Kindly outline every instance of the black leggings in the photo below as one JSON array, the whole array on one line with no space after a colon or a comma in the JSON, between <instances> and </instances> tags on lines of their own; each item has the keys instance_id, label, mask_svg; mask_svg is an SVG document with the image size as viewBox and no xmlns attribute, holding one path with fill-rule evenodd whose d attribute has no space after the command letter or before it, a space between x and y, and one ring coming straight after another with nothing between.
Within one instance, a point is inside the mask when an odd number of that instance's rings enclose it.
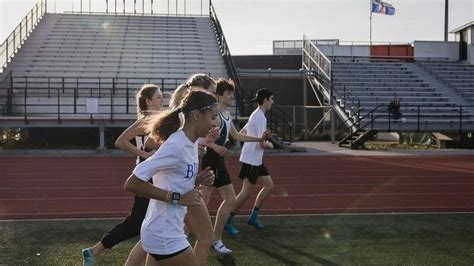
<instances>
[{"instance_id":1,"label":"black leggings","mask_svg":"<svg viewBox=\"0 0 474 266\"><path fill-rule=\"evenodd\" d=\"M146 214L149 202L149 199L135 196L131 212L121 223L116 225L107 232L103 237L101 241L104 247L109 249L121 242L140 235L141 226Z\"/></svg>"}]
</instances>

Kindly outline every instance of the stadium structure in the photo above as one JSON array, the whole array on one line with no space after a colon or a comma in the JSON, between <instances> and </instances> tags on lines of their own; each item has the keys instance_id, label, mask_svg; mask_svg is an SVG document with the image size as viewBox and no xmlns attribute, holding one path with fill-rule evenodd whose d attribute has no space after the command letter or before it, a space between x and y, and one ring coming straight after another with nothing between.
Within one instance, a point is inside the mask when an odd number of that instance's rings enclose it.
<instances>
[{"instance_id":1,"label":"stadium structure","mask_svg":"<svg viewBox=\"0 0 474 266\"><path fill-rule=\"evenodd\" d=\"M106 148L106 130L127 127L136 119L135 107L135 92L145 83L156 83L166 92L171 92L188 77L195 73L206 73L212 76L234 79L238 88L232 113L237 122L244 124L253 108L250 100L258 87L270 87L278 97L278 104L269 114L269 125L282 141L291 142L302 132L314 132L322 127L331 132L332 140L345 147L358 148L378 134L389 132L425 132L462 142L471 140L474 129L474 21L451 31L456 37L455 41L415 41L411 43L363 43L316 39L305 36L300 40L274 41L274 55L232 56L212 1L205 3L207 12L199 14L188 14L185 7L179 12L177 0L175 12L160 13L134 7L133 11L111 9L108 2L105 12L82 11L82 0L80 11L59 13L52 12L46 0L40 0L0 46L0 93L1 127L25 130L44 129L86 128L98 131L98 148ZM387 108L388 104L396 95L400 100L401 118L393 118Z\"/></svg>"}]
</instances>

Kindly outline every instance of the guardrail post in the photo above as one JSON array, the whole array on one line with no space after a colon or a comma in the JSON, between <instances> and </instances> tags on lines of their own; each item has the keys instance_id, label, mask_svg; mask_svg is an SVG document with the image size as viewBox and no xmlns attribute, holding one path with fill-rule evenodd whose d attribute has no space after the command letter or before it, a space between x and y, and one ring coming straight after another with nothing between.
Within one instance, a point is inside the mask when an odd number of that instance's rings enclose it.
<instances>
[{"instance_id":1,"label":"guardrail post","mask_svg":"<svg viewBox=\"0 0 474 266\"><path fill-rule=\"evenodd\" d=\"M114 94L110 93L110 118L112 125L113 123L113 95Z\"/></svg>"},{"instance_id":2,"label":"guardrail post","mask_svg":"<svg viewBox=\"0 0 474 266\"><path fill-rule=\"evenodd\" d=\"M126 113L129 114L129 80L127 77L126 81L127 85L126 83Z\"/></svg>"},{"instance_id":3,"label":"guardrail post","mask_svg":"<svg viewBox=\"0 0 474 266\"><path fill-rule=\"evenodd\" d=\"M79 82L77 77L76 79L76 87L74 89L73 93L74 109L74 114L78 113L77 112L77 104L78 90Z\"/></svg>"},{"instance_id":4,"label":"guardrail post","mask_svg":"<svg viewBox=\"0 0 474 266\"><path fill-rule=\"evenodd\" d=\"M106 149L105 144L105 130L104 126L100 126L99 129L99 150L104 150Z\"/></svg>"},{"instance_id":5,"label":"guardrail post","mask_svg":"<svg viewBox=\"0 0 474 266\"><path fill-rule=\"evenodd\" d=\"M13 34L13 44L12 55L15 51L16 47L16 39L15 41L16 37L16 34L15 29L12 34Z\"/></svg>"},{"instance_id":6,"label":"guardrail post","mask_svg":"<svg viewBox=\"0 0 474 266\"><path fill-rule=\"evenodd\" d=\"M372 110L371 115L371 130L373 130L374 118L374 110Z\"/></svg>"},{"instance_id":7,"label":"guardrail post","mask_svg":"<svg viewBox=\"0 0 474 266\"><path fill-rule=\"evenodd\" d=\"M115 82L115 78L112 78L112 86L111 97L113 93L114 95L115 93L115 89L116 85Z\"/></svg>"},{"instance_id":8,"label":"guardrail post","mask_svg":"<svg viewBox=\"0 0 474 266\"><path fill-rule=\"evenodd\" d=\"M343 85L343 97L344 109L346 106L346 87L347 86Z\"/></svg>"},{"instance_id":9,"label":"guardrail post","mask_svg":"<svg viewBox=\"0 0 474 266\"><path fill-rule=\"evenodd\" d=\"M417 132L421 131L420 130L420 106L418 106L417 109Z\"/></svg>"},{"instance_id":10,"label":"guardrail post","mask_svg":"<svg viewBox=\"0 0 474 266\"><path fill-rule=\"evenodd\" d=\"M12 115L13 107L13 85L14 87L13 80L13 75L11 71L10 73L10 85L8 89L7 96L7 115Z\"/></svg>"},{"instance_id":11,"label":"guardrail post","mask_svg":"<svg viewBox=\"0 0 474 266\"><path fill-rule=\"evenodd\" d=\"M48 77L48 98L52 97L50 95L50 87L51 89L50 82L50 77Z\"/></svg>"},{"instance_id":12,"label":"guardrail post","mask_svg":"<svg viewBox=\"0 0 474 266\"><path fill-rule=\"evenodd\" d=\"M28 120L27 117L27 96L28 84L28 80L26 76L25 75L25 80L24 97L24 119L26 124Z\"/></svg>"},{"instance_id":13,"label":"guardrail post","mask_svg":"<svg viewBox=\"0 0 474 266\"><path fill-rule=\"evenodd\" d=\"M61 121L60 116L60 92L61 92L60 88L57 88L57 108L58 120L58 124L62 123L59 121ZM64 91L64 78L62 78L62 85Z\"/></svg>"},{"instance_id":14,"label":"guardrail post","mask_svg":"<svg viewBox=\"0 0 474 266\"><path fill-rule=\"evenodd\" d=\"M5 64L9 63L8 62L9 56L9 49L8 40L8 36L5 42L6 44L6 49Z\"/></svg>"},{"instance_id":15,"label":"guardrail post","mask_svg":"<svg viewBox=\"0 0 474 266\"><path fill-rule=\"evenodd\" d=\"M292 115L293 123L292 125L293 129L292 129L296 134L296 125L295 127L296 123L296 106L293 106L292 109Z\"/></svg>"},{"instance_id":16,"label":"guardrail post","mask_svg":"<svg viewBox=\"0 0 474 266\"><path fill-rule=\"evenodd\" d=\"M391 114L388 110L388 122L389 120L388 127L388 132L391 132Z\"/></svg>"}]
</instances>

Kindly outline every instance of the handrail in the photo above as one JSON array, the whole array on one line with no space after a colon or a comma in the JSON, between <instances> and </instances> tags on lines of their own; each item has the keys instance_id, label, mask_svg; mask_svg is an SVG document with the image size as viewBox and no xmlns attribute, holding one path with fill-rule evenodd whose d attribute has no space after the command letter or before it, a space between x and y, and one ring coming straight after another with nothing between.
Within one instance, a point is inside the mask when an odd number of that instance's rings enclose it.
<instances>
[{"instance_id":1,"label":"handrail","mask_svg":"<svg viewBox=\"0 0 474 266\"><path fill-rule=\"evenodd\" d=\"M349 109L355 113L361 110L363 110L363 108L361 108L360 102L361 102L359 98L355 95L352 96L354 97L347 97L346 94L346 90L344 85L344 90L342 96L341 93L335 86L332 87L333 91L333 94L338 95L344 104L344 108L348 107ZM358 110L356 111L353 110L356 108L357 105ZM352 104L353 105L349 105L347 104L348 102ZM354 99L358 101L356 103L354 100Z\"/></svg>"},{"instance_id":2,"label":"handrail","mask_svg":"<svg viewBox=\"0 0 474 266\"><path fill-rule=\"evenodd\" d=\"M327 78L325 79L331 80L332 76L331 75L331 62L311 41L305 34L303 40L303 64L307 64L309 70L315 69L312 67L315 66L318 70L318 75L320 72ZM315 64L311 64L311 62L305 62L305 54L308 59Z\"/></svg>"},{"instance_id":3,"label":"handrail","mask_svg":"<svg viewBox=\"0 0 474 266\"><path fill-rule=\"evenodd\" d=\"M47 10L47 0L39 0L35 5L8 36L5 40L0 46L0 73L3 72L3 69L8 63L22 43L29 35L32 29L34 29L38 22L40 21Z\"/></svg>"},{"instance_id":4,"label":"handrail","mask_svg":"<svg viewBox=\"0 0 474 266\"><path fill-rule=\"evenodd\" d=\"M350 128L350 136L354 134L354 132L357 132L358 130L365 129L368 124L364 125L364 127L362 127L361 128L360 123L367 115L371 114L372 115L372 119L371 121L372 123L375 121L373 117L373 113L380 107L384 105L383 104L379 104L362 117L360 117L360 112L361 108L359 108L358 112L352 115L341 124L346 125L345 121L346 122L350 119L352 119L354 115L357 115L356 126L357 126L356 130L353 130L354 125L349 127L347 125L345 129ZM338 128L338 136L342 135L341 134L341 131L339 126ZM351 138L351 143L352 145L353 141Z\"/></svg>"},{"instance_id":5,"label":"handrail","mask_svg":"<svg viewBox=\"0 0 474 266\"><path fill-rule=\"evenodd\" d=\"M282 109L275 105L273 105L271 111L270 109L271 114L270 119L270 124L274 124L277 130L280 126L281 127L283 131L283 135L279 135L283 138L283 140L291 143L293 139L292 132L293 123L291 121L288 114L285 113ZM289 136L286 135L287 132L289 132Z\"/></svg>"},{"instance_id":6,"label":"handrail","mask_svg":"<svg viewBox=\"0 0 474 266\"><path fill-rule=\"evenodd\" d=\"M229 47L226 41L226 39L219 20L217 16L216 12L211 0L209 2L209 15L213 24L214 24L216 32L216 36L220 46L222 55L226 64L229 76L232 78L235 83L236 87L235 93L236 101L236 110L235 114L242 111L242 106L238 106L241 105L243 99L242 98L240 92L243 88L242 83L237 73L235 64L231 55Z\"/></svg>"},{"instance_id":7,"label":"handrail","mask_svg":"<svg viewBox=\"0 0 474 266\"><path fill-rule=\"evenodd\" d=\"M172 15L178 17L206 17L209 15L199 14L192 14L194 13L185 14L177 13L179 14L161 13L144 13L120 12L114 13L116 12L110 12L90 11L92 12L86 11L65 11L62 13L66 14L79 15L77 14L84 15L91 15L112 16L144 16L142 15L151 16L168 16Z\"/></svg>"}]
</instances>

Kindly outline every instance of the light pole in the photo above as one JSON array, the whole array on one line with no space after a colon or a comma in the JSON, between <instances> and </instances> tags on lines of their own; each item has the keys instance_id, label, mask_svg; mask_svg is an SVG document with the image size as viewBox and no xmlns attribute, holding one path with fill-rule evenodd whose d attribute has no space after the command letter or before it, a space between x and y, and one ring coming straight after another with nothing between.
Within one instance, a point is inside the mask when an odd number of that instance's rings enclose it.
<instances>
[{"instance_id":1,"label":"light pole","mask_svg":"<svg viewBox=\"0 0 474 266\"><path fill-rule=\"evenodd\" d=\"M449 7L449 0L445 0L445 16L444 33L444 41L447 42L448 40L448 23Z\"/></svg>"}]
</instances>

